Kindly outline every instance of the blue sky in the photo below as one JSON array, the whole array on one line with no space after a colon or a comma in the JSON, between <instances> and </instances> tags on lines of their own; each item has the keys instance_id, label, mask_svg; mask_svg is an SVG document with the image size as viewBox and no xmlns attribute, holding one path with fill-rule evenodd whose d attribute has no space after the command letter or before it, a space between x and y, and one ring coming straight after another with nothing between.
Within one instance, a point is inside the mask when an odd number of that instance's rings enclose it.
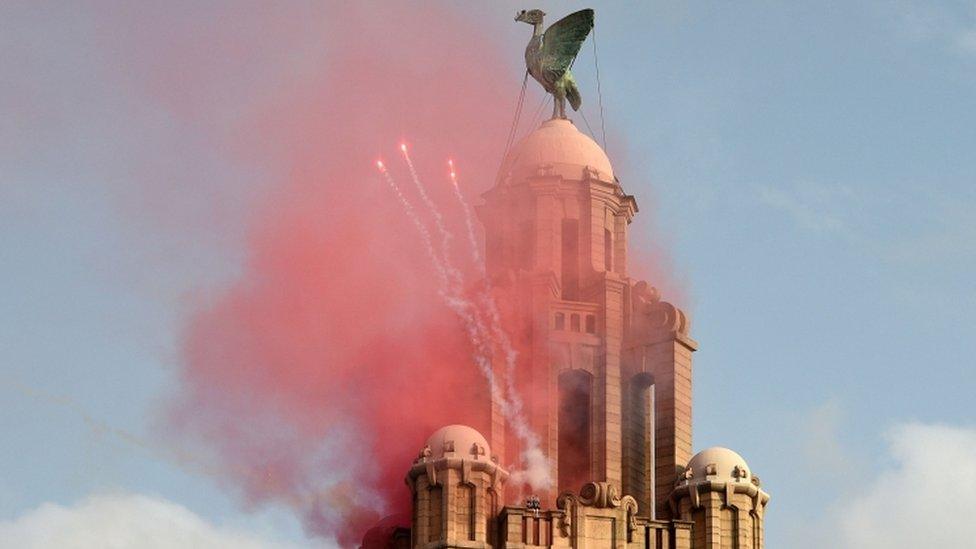
<instances>
[{"instance_id":1,"label":"blue sky","mask_svg":"<svg viewBox=\"0 0 976 549\"><path fill-rule=\"evenodd\" d=\"M818 547L811 521L830 521L846 511L883 509L885 478L925 476L930 465L972 455L976 438L976 291L976 3L848 2L597 4L596 36L609 154L626 189L637 197L642 209L632 228L633 247L664 249L693 319L693 336L702 344L695 363L695 446L727 445L743 454L773 495L767 522L769 547ZM198 291L232 278L240 262L244 214L260 190L259 175L194 146L199 128L182 124L108 62L113 33L96 25L96 12L68 6L38 8L15 2L0 7L0 306L0 425L8 441L0 457L0 530L30 537L30 525L97 513L130 499L132 508L181 516L207 539L307 545L294 518L279 509L243 510L204 474L151 445L155 409L175 380L180 321ZM510 43L512 97L517 93L527 28L510 22L515 10L533 5L465 5ZM583 90L586 116L600 136L592 43L586 45L574 69ZM132 191L131 177L148 169L176 182L172 191L148 197ZM213 227L212 211L187 190L222 199L217 230L201 235L194 227ZM204 16L189 2L167 14L167 23ZM247 24L257 16L228 10L218 24ZM134 217L125 204L148 199L153 213ZM113 435L112 428L136 434L150 443L144 447ZM845 530L840 543L867 548L855 532ZM553 16L578 3L541 4ZM542 95L531 89L527 105L534 107ZM218 123L233 119L233 112L219 112Z\"/></svg>"}]
</instances>

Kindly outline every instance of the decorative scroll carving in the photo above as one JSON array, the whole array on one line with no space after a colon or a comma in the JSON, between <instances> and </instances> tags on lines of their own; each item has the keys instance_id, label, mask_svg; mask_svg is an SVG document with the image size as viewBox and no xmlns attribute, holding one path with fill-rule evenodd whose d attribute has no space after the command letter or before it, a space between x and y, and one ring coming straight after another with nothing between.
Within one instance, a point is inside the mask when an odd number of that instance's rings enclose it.
<instances>
[{"instance_id":1,"label":"decorative scroll carving","mask_svg":"<svg viewBox=\"0 0 976 549\"><path fill-rule=\"evenodd\" d=\"M642 281L635 284L632 289L632 304L635 315L643 321L648 329L658 331L671 331L687 335L690 329L690 322L686 314L672 304L662 301L660 292L646 282Z\"/></svg>"},{"instance_id":2,"label":"decorative scroll carving","mask_svg":"<svg viewBox=\"0 0 976 549\"><path fill-rule=\"evenodd\" d=\"M557 498L556 505L558 509L563 511L559 524L560 532L563 537L568 537L571 535L573 519L573 514L579 503L577 496L571 492L565 492Z\"/></svg>"},{"instance_id":3,"label":"decorative scroll carving","mask_svg":"<svg viewBox=\"0 0 976 549\"><path fill-rule=\"evenodd\" d=\"M605 482L589 482L580 490L579 501L582 505L600 508L616 508L621 506L621 498L615 485Z\"/></svg>"},{"instance_id":4,"label":"decorative scroll carving","mask_svg":"<svg viewBox=\"0 0 976 549\"><path fill-rule=\"evenodd\" d=\"M621 498L621 504L626 513L626 518L628 538L630 538L631 533L637 529L636 517L638 512L638 505L636 500L632 496L626 495Z\"/></svg>"},{"instance_id":5,"label":"decorative scroll carving","mask_svg":"<svg viewBox=\"0 0 976 549\"><path fill-rule=\"evenodd\" d=\"M638 281L633 288L633 292L635 308L640 305L653 304L659 302L661 297L660 293L658 289L650 285L645 281Z\"/></svg>"}]
</instances>

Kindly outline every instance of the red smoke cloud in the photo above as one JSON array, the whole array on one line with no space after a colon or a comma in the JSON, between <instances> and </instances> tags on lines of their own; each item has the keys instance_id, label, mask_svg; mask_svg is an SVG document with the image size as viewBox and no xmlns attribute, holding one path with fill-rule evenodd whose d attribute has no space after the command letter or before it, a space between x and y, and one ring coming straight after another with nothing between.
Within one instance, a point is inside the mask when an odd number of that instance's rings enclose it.
<instances>
[{"instance_id":1,"label":"red smoke cloud","mask_svg":"<svg viewBox=\"0 0 976 549\"><path fill-rule=\"evenodd\" d=\"M305 77L273 83L271 92L241 115L237 136L221 145L245 158L266 158L272 190L254 214L247 242L247 257L239 278L193 312L185 325L181 386L170 413L175 430L210 447L221 466L220 480L241 491L248 504L281 503L296 509L311 534L336 537L345 546L354 545L383 514L410 509L403 477L426 436L445 423L468 423L484 431L487 411L471 406L472 398L489 390L471 360L471 349L457 320L438 298L432 268L414 230L374 167L380 154L407 191L410 187L396 147L405 138L434 201L441 205L447 222L461 234L463 221L451 193L446 159L454 158L469 200L492 183L517 92L517 67L500 64L489 37L471 23L445 11L414 4L366 11L349 2L330 7L321 29L325 40L326 64L309 69ZM188 114L199 114L199 106L176 93L168 100ZM468 259L463 238L454 240L457 259Z\"/></svg>"}]
</instances>

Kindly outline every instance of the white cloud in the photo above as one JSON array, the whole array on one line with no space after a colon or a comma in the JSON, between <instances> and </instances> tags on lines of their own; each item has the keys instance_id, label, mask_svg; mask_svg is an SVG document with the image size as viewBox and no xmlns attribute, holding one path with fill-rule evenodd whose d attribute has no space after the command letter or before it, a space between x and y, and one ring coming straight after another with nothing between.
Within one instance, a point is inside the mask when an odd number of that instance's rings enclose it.
<instances>
[{"instance_id":1,"label":"white cloud","mask_svg":"<svg viewBox=\"0 0 976 549\"><path fill-rule=\"evenodd\" d=\"M280 549L294 547L254 533L237 531L212 524L184 507L163 499L134 494L110 494L92 496L70 507L49 503L45 503L13 520L0 522L0 549L38 549L42 548L77 549L192 549L233 547L243 549L273 548Z\"/></svg>"},{"instance_id":2,"label":"white cloud","mask_svg":"<svg viewBox=\"0 0 976 549\"><path fill-rule=\"evenodd\" d=\"M843 207L852 200L854 193L850 187L839 185L829 185L809 182L789 188L783 188L763 186L758 188L759 199L764 204L785 213L802 228L817 232L832 232L846 235L851 231L843 216Z\"/></svg>"},{"instance_id":3,"label":"white cloud","mask_svg":"<svg viewBox=\"0 0 976 549\"><path fill-rule=\"evenodd\" d=\"M837 400L831 399L810 411L804 420L803 431L805 435L800 439L801 448L806 459L805 467L817 476L834 475L838 472L848 470L850 459L840 440L840 430L845 420L844 411Z\"/></svg>"},{"instance_id":4,"label":"white cloud","mask_svg":"<svg viewBox=\"0 0 976 549\"><path fill-rule=\"evenodd\" d=\"M913 40L933 40L944 43L948 50L968 55L976 55L976 2L938 3L913 0L901 0L885 7L893 8L898 17L902 31Z\"/></svg>"},{"instance_id":5,"label":"white cloud","mask_svg":"<svg viewBox=\"0 0 976 549\"><path fill-rule=\"evenodd\" d=\"M849 486L852 496L839 500L834 509L840 525L841 546L860 549L890 549L928 547L971 547L973 543L972 521L976 514L976 430L942 425L906 424L892 429L888 435L890 455L877 461L880 473L864 487Z\"/></svg>"}]
</instances>

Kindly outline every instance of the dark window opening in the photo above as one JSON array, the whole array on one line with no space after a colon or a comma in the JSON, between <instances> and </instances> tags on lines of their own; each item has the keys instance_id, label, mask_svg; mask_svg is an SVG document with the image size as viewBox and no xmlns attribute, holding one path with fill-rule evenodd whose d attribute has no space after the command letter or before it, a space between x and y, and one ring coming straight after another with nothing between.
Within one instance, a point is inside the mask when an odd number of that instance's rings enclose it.
<instances>
[{"instance_id":1,"label":"dark window opening","mask_svg":"<svg viewBox=\"0 0 976 549\"><path fill-rule=\"evenodd\" d=\"M562 238L561 252L562 258L561 272L562 298L566 300L574 301L578 300L579 294L579 241L578 220L572 219L563 219L561 228Z\"/></svg>"},{"instance_id":2,"label":"dark window opening","mask_svg":"<svg viewBox=\"0 0 976 549\"><path fill-rule=\"evenodd\" d=\"M554 322L554 330L565 330L565 315L562 313L555 313Z\"/></svg>"},{"instance_id":3,"label":"dark window opening","mask_svg":"<svg viewBox=\"0 0 976 549\"><path fill-rule=\"evenodd\" d=\"M628 399L630 403L628 414L630 434L627 438L630 445L626 450L630 457L630 470L625 472L627 476L627 492L637 500L639 506L653 512L654 499L653 488L655 471L653 454L654 450L653 440L654 432L653 398L652 394L653 378L649 373L640 373L631 378Z\"/></svg>"},{"instance_id":4,"label":"dark window opening","mask_svg":"<svg viewBox=\"0 0 976 549\"><path fill-rule=\"evenodd\" d=\"M580 332L580 318L579 314L571 314L571 330L575 332Z\"/></svg>"},{"instance_id":5,"label":"dark window opening","mask_svg":"<svg viewBox=\"0 0 976 549\"><path fill-rule=\"evenodd\" d=\"M582 370L570 370L559 375L559 397L558 458L558 487L560 492L567 490L577 491L586 483L591 481L591 461L590 457L591 439L591 398L593 381L591 374Z\"/></svg>"},{"instance_id":6,"label":"dark window opening","mask_svg":"<svg viewBox=\"0 0 976 549\"><path fill-rule=\"evenodd\" d=\"M596 332L596 320L595 315L587 315L586 320L585 329L586 333L593 334Z\"/></svg>"},{"instance_id":7,"label":"dark window opening","mask_svg":"<svg viewBox=\"0 0 976 549\"><path fill-rule=\"evenodd\" d=\"M613 270L612 258L613 256L613 239L611 231L608 229L604 229L604 258L605 270L609 272Z\"/></svg>"}]
</instances>

